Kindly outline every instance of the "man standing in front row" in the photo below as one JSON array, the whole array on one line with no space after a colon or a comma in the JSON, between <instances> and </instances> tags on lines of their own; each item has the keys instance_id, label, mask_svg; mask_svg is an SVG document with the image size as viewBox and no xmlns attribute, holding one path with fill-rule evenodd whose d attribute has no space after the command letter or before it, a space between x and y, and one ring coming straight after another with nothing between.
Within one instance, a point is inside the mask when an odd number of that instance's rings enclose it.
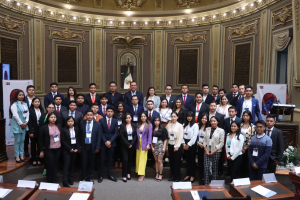
<instances>
[{"instance_id":1,"label":"man standing in front row","mask_svg":"<svg viewBox=\"0 0 300 200\"><path fill-rule=\"evenodd\" d=\"M267 136L264 132L266 128L265 122L262 120L258 120L256 124L256 133L251 139L250 144L248 149L249 165L248 164L250 181L258 180L262 180L262 177L264 173L266 173L267 168L268 164L268 160L272 150L272 142L271 138Z\"/></svg>"}]
</instances>

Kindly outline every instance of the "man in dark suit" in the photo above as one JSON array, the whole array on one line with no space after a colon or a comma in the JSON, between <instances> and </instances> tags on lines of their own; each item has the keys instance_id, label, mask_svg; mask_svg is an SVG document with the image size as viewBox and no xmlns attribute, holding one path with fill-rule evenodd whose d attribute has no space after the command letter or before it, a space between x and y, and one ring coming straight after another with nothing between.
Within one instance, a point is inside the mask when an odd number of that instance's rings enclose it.
<instances>
[{"instance_id":1,"label":"man in dark suit","mask_svg":"<svg viewBox=\"0 0 300 200\"><path fill-rule=\"evenodd\" d=\"M284 141L282 133L282 131L274 127L275 123L275 118L272 116L267 116L266 121L266 125L267 127L265 131L266 135L268 135L272 140L272 150L269 159L267 169L268 173L275 173L276 171L276 167L281 161L283 155L284 147Z\"/></svg>"},{"instance_id":2,"label":"man in dark suit","mask_svg":"<svg viewBox=\"0 0 300 200\"><path fill-rule=\"evenodd\" d=\"M228 111L229 117L225 119L224 120L224 127L225 135L226 137L227 133L231 132L231 124L234 120L235 121L239 123L243 122L241 121L243 120L235 115L237 114L236 107L234 106L230 106L232 107L229 107Z\"/></svg>"},{"instance_id":3,"label":"man in dark suit","mask_svg":"<svg viewBox=\"0 0 300 200\"><path fill-rule=\"evenodd\" d=\"M138 104L142 106L143 106L143 94L135 89L137 89L137 83L134 81L133 80L130 84L130 91L126 92L124 95L124 104L128 106L129 107L133 106L132 105L132 96L137 96L138 100Z\"/></svg>"},{"instance_id":4,"label":"man in dark suit","mask_svg":"<svg viewBox=\"0 0 300 200\"><path fill-rule=\"evenodd\" d=\"M252 98L253 90L252 86L246 86L245 89L246 97L238 100L236 108L237 108L237 116L241 116L242 114L245 110L249 110L252 114L253 123L255 126L256 122L256 115L258 119L258 120L262 120L261 113L260 115L260 110L258 100L254 98Z\"/></svg>"},{"instance_id":5,"label":"man in dark suit","mask_svg":"<svg viewBox=\"0 0 300 200\"><path fill-rule=\"evenodd\" d=\"M84 104L84 95L82 94L78 94L76 100L77 107L76 110L82 113L83 116L85 116L86 112L91 109L90 108L88 105Z\"/></svg>"},{"instance_id":6,"label":"man in dark suit","mask_svg":"<svg viewBox=\"0 0 300 200\"><path fill-rule=\"evenodd\" d=\"M217 85L213 85L212 90L212 95L215 101L218 101L220 98L219 94L218 96L219 88Z\"/></svg>"},{"instance_id":7,"label":"man in dark suit","mask_svg":"<svg viewBox=\"0 0 300 200\"><path fill-rule=\"evenodd\" d=\"M144 107L142 105L138 104L139 101L137 96L135 95L133 96L132 97L132 105L127 107L128 112L130 113L132 117L132 121L137 123L138 122L138 118L143 111L144 113Z\"/></svg>"},{"instance_id":8,"label":"man in dark suit","mask_svg":"<svg viewBox=\"0 0 300 200\"><path fill-rule=\"evenodd\" d=\"M97 102L98 104L100 101L100 95L98 94L96 94L96 84L94 83L90 83L89 85L89 89L90 93L86 95L85 96L84 103L88 105L89 107L90 108L91 108L93 103Z\"/></svg>"},{"instance_id":9,"label":"man in dark suit","mask_svg":"<svg viewBox=\"0 0 300 200\"><path fill-rule=\"evenodd\" d=\"M234 83L232 85L232 92L226 95L228 100L230 103L231 105L231 103L235 97L237 97L239 95L238 91L239 87L238 84Z\"/></svg>"},{"instance_id":10,"label":"man in dark suit","mask_svg":"<svg viewBox=\"0 0 300 200\"><path fill-rule=\"evenodd\" d=\"M203 103L203 98L202 93L198 92L195 95L195 101L197 102L195 102L191 104L190 103L189 111L192 111L195 115L195 122L198 123L199 123L199 117L201 117L204 112L208 113L209 111L209 105L204 102Z\"/></svg>"},{"instance_id":11,"label":"man in dark suit","mask_svg":"<svg viewBox=\"0 0 300 200\"><path fill-rule=\"evenodd\" d=\"M220 102L220 98L224 95L226 95L226 90L222 88L223 89L219 89L218 96L220 97L217 101L216 99L217 104L218 104L222 103Z\"/></svg>"},{"instance_id":12,"label":"man in dark suit","mask_svg":"<svg viewBox=\"0 0 300 200\"><path fill-rule=\"evenodd\" d=\"M154 117L158 116L159 118L160 116L160 115L157 111L153 110L154 104L155 103L151 100L148 100L147 103L147 111L145 111L149 121L152 123L153 123Z\"/></svg>"},{"instance_id":13,"label":"man in dark suit","mask_svg":"<svg viewBox=\"0 0 300 200\"><path fill-rule=\"evenodd\" d=\"M55 110L54 113L55 113L60 117L57 120L58 124L62 126L63 126L63 121L61 116L63 112L68 110L67 107L66 107L62 105L62 101L61 97L57 95L58 96L55 96L53 101L54 101L55 106Z\"/></svg>"},{"instance_id":14,"label":"man in dark suit","mask_svg":"<svg viewBox=\"0 0 300 200\"><path fill-rule=\"evenodd\" d=\"M71 116L74 118L75 122L75 128L76 126L79 130L80 128L80 122L81 122L83 118L82 113L81 113L78 111L76 111L77 106L75 101L73 100L72 99L69 103L69 110L62 112L62 114L61 115L63 120L62 121L63 127L66 127L67 125L67 119L70 115Z\"/></svg>"},{"instance_id":15,"label":"man in dark suit","mask_svg":"<svg viewBox=\"0 0 300 200\"><path fill-rule=\"evenodd\" d=\"M99 113L102 117L106 117L106 113L107 107L111 106L107 104L108 100L107 96L105 95L107 94L102 94L104 95L100 95L100 100L101 104L100 102L99 107L98 115Z\"/></svg>"},{"instance_id":16,"label":"man in dark suit","mask_svg":"<svg viewBox=\"0 0 300 200\"><path fill-rule=\"evenodd\" d=\"M208 84L203 84L202 87L203 96L203 100L206 104L210 105L211 102L214 101L214 97L213 96L209 94L209 88Z\"/></svg>"},{"instance_id":17,"label":"man in dark suit","mask_svg":"<svg viewBox=\"0 0 300 200\"><path fill-rule=\"evenodd\" d=\"M232 101L230 101L230 103L231 105L236 106L239 99L240 99L246 96L245 93L245 85L239 85L238 90L238 95L234 97Z\"/></svg>"},{"instance_id":18,"label":"man in dark suit","mask_svg":"<svg viewBox=\"0 0 300 200\"><path fill-rule=\"evenodd\" d=\"M81 134L80 141L81 150L82 168L82 176L83 180L88 181L93 181L95 162L96 154L100 151L102 133L101 132L101 125L100 123L93 120L93 111L89 110L86 112L87 120L82 121L80 127L80 136Z\"/></svg>"},{"instance_id":19,"label":"man in dark suit","mask_svg":"<svg viewBox=\"0 0 300 200\"><path fill-rule=\"evenodd\" d=\"M160 98L161 102L163 99L167 99L168 101L168 107L172 109L173 109L174 103L175 105L176 97L177 96L174 96L170 93L172 93L172 85L168 84L167 86L166 84L165 90L166 94L161 96Z\"/></svg>"},{"instance_id":20,"label":"man in dark suit","mask_svg":"<svg viewBox=\"0 0 300 200\"><path fill-rule=\"evenodd\" d=\"M112 175L113 161L114 149L116 146L116 139L118 135L118 123L117 119L113 118L114 111L112 106L111 108L111 106L107 108L107 116L101 119L100 118L102 136L102 140L100 152L100 166L99 173L100 175L98 181L100 184L103 180L103 172L104 168L105 160L107 157L108 171L108 179L117 182L117 179Z\"/></svg>"},{"instance_id":21,"label":"man in dark suit","mask_svg":"<svg viewBox=\"0 0 300 200\"><path fill-rule=\"evenodd\" d=\"M108 102L107 102L108 104L114 106L112 107L117 108L118 106L118 102L123 102L123 98L121 93L116 92L117 88L117 86L116 82L112 81L109 84L109 89L110 91L106 93L106 97L108 98Z\"/></svg>"},{"instance_id":22,"label":"man in dark suit","mask_svg":"<svg viewBox=\"0 0 300 200\"><path fill-rule=\"evenodd\" d=\"M217 112L216 113L217 106L216 101L212 101L209 106L209 121L213 115L214 116L217 118L218 118L219 122L218 123L218 127L224 129L224 119L225 115L221 114Z\"/></svg>"},{"instance_id":23,"label":"man in dark suit","mask_svg":"<svg viewBox=\"0 0 300 200\"><path fill-rule=\"evenodd\" d=\"M186 110L188 110L190 105L190 104L194 102L194 97L188 94L189 88L186 84L184 84L181 86L181 90L182 94L177 96L176 97L176 98L180 98L182 101Z\"/></svg>"},{"instance_id":24,"label":"man in dark suit","mask_svg":"<svg viewBox=\"0 0 300 200\"><path fill-rule=\"evenodd\" d=\"M45 95L44 98L44 105L45 109L48 107L49 103L53 102L55 96L60 96L63 101L64 97L62 94L61 94L57 92L58 88L58 84L54 82L50 84L50 88L51 92Z\"/></svg>"}]
</instances>

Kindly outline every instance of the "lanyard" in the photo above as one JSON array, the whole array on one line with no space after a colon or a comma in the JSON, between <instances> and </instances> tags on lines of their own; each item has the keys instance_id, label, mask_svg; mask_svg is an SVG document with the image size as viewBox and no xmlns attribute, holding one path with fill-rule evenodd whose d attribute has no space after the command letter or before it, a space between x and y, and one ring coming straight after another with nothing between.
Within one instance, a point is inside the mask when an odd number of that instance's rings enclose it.
<instances>
[{"instance_id":1,"label":"lanyard","mask_svg":"<svg viewBox=\"0 0 300 200\"><path fill-rule=\"evenodd\" d=\"M256 137L257 141L256 142L256 149L260 141L265 135L263 136L261 138L257 138L257 135Z\"/></svg>"},{"instance_id":2,"label":"lanyard","mask_svg":"<svg viewBox=\"0 0 300 200\"><path fill-rule=\"evenodd\" d=\"M165 118L166 114L168 113L169 109L166 109L168 110L164 113L165 114L161 113L163 118Z\"/></svg>"},{"instance_id":3,"label":"lanyard","mask_svg":"<svg viewBox=\"0 0 300 200\"><path fill-rule=\"evenodd\" d=\"M81 109L78 107L77 106L78 111L82 113L83 109L83 104Z\"/></svg>"},{"instance_id":4,"label":"lanyard","mask_svg":"<svg viewBox=\"0 0 300 200\"><path fill-rule=\"evenodd\" d=\"M55 134L56 136L57 134L56 132L57 128L56 126L54 126L55 128L52 128L49 124L49 128L52 129L52 130Z\"/></svg>"}]
</instances>

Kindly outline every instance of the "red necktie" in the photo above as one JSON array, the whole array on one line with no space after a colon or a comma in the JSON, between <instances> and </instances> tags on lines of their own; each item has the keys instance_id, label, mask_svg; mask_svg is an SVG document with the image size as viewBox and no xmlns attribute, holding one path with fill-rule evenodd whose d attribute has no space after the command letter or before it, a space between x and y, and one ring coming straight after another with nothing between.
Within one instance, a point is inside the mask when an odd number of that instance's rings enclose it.
<instances>
[{"instance_id":1,"label":"red necktie","mask_svg":"<svg viewBox=\"0 0 300 200\"><path fill-rule=\"evenodd\" d=\"M108 130L110 130L110 118L108 121L108 125L107 123L108 127Z\"/></svg>"},{"instance_id":2,"label":"red necktie","mask_svg":"<svg viewBox=\"0 0 300 200\"><path fill-rule=\"evenodd\" d=\"M106 115L106 110L104 106L103 109L103 115Z\"/></svg>"},{"instance_id":3,"label":"red necktie","mask_svg":"<svg viewBox=\"0 0 300 200\"><path fill-rule=\"evenodd\" d=\"M233 97L234 98L235 98L236 94L234 92Z\"/></svg>"},{"instance_id":4,"label":"red necktie","mask_svg":"<svg viewBox=\"0 0 300 200\"><path fill-rule=\"evenodd\" d=\"M216 96L214 94L214 100L216 100Z\"/></svg>"},{"instance_id":5,"label":"red necktie","mask_svg":"<svg viewBox=\"0 0 300 200\"><path fill-rule=\"evenodd\" d=\"M200 104L198 104L197 107L196 112L200 110L199 109ZM196 122L198 122L199 111L198 114L196 117Z\"/></svg>"},{"instance_id":6,"label":"red necktie","mask_svg":"<svg viewBox=\"0 0 300 200\"><path fill-rule=\"evenodd\" d=\"M95 103L95 97L93 93L92 96L92 103Z\"/></svg>"},{"instance_id":7,"label":"red necktie","mask_svg":"<svg viewBox=\"0 0 300 200\"><path fill-rule=\"evenodd\" d=\"M184 94L184 98L183 102L184 106L186 102L186 96Z\"/></svg>"},{"instance_id":8,"label":"red necktie","mask_svg":"<svg viewBox=\"0 0 300 200\"><path fill-rule=\"evenodd\" d=\"M57 111L59 115L60 113L59 106L57 106Z\"/></svg>"},{"instance_id":9,"label":"red necktie","mask_svg":"<svg viewBox=\"0 0 300 200\"><path fill-rule=\"evenodd\" d=\"M148 119L151 120L152 116L151 117L151 112L149 112L149 114Z\"/></svg>"}]
</instances>

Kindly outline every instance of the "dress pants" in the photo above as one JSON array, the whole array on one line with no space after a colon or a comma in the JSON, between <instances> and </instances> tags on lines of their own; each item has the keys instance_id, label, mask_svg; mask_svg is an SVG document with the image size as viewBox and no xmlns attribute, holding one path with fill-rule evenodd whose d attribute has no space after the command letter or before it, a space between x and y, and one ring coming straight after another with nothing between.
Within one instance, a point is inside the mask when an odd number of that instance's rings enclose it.
<instances>
[{"instance_id":1,"label":"dress pants","mask_svg":"<svg viewBox=\"0 0 300 200\"><path fill-rule=\"evenodd\" d=\"M273 164L276 162L270 158L269 157L267 169L268 173L275 173L276 171L276 164Z\"/></svg>"},{"instance_id":2,"label":"dress pants","mask_svg":"<svg viewBox=\"0 0 300 200\"><path fill-rule=\"evenodd\" d=\"M31 153L32 161L40 161L39 154L40 156L40 152L39 145L37 145L38 141L38 138L34 136L35 137L31 138ZM24 151L26 152L25 149L24 147ZM26 145L25 146L26 148Z\"/></svg>"},{"instance_id":3,"label":"dress pants","mask_svg":"<svg viewBox=\"0 0 300 200\"><path fill-rule=\"evenodd\" d=\"M24 146L24 151L25 153L28 152L29 137L29 131L27 131L25 135Z\"/></svg>"},{"instance_id":4,"label":"dress pants","mask_svg":"<svg viewBox=\"0 0 300 200\"><path fill-rule=\"evenodd\" d=\"M108 176L112 176L113 160L114 151L114 147L108 148L104 145L101 145L100 150L100 161L99 176L102 177L103 177L103 173L105 162L106 164L105 160L107 157L108 172Z\"/></svg>"},{"instance_id":5,"label":"dress pants","mask_svg":"<svg viewBox=\"0 0 300 200\"><path fill-rule=\"evenodd\" d=\"M249 172L248 165L249 161L248 154L248 148L243 155L242 153L242 157L241 172L241 178L245 178L249 177Z\"/></svg>"},{"instance_id":6,"label":"dress pants","mask_svg":"<svg viewBox=\"0 0 300 200\"><path fill-rule=\"evenodd\" d=\"M57 148L55 149L45 149L44 152L45 160L47 163L47 170L46 179L48 183L56 183L57 172L58 166L58 161L60 157L61 152L61 148Z\"/></svg>"},{"instance_id":7,"label":"dress pants","mask_svg":"<svg viewBox=\"0 0 300 200\"><path fill-rule=\"evenodd\" d=\"M199 176L199 180L201 184L199 185L204 184L204 151L205 153L204 148L198 147L198 162Z\"/></svg>"},{"instance_id":8,"label":"dress pants","mask_svg":"<svg viewBox=\"0 0 300 200\"><path fill-rule=\"evenodd\" d=\"M218 165L221 154L221 152L217 152L212 156L208 156L204 151L204 162L205 172L205 176L204 181L205 185L208 185L209 183L209 173L210 163L212 163L212 176L213 174L212 180L217 180L218 170Z\"/></svg>"},{"instance_id":9,"label":"dress pants","mask_svg":"<svg viewBox=\"0 0 300 200\"><path fill-rule=\"evenodd\" d=\"M15 157L18 157L23 156L24 152L24 145L25 135L26 133L24 132L22 133L13 133L14 135L14 145Z\"/></svg>"},{"instance_id":10,"label":"dress pants","mask_svg":"<svg viewBox=\"0 0 300 200\"><path fill-rule=\"evenodd\" d=\"M190 146L188 150L184 150L184 152L186 160L186 176L190 176L195 177L195 160L197 147L195 143L194 145ZM185 144L186 144L191 140L187 139L183 139L185 140Z\"/></svg>"},{"instance_id":11,"label":"dress pants","mask_svg":"<svg viewBox=\"0 0 300 200\"><path fill-rule=\"evenodd\" d=\"M240 172L242 161L243 160L242 155L237 156L234 161L230 160L227 159L228 165L228 170L230 171L230 175L231 179L230 181L231 183L233 179L241 178L240 177Z\"/></svg>"},{"instance_id":12,"label":"dress pants","mask_svg":"<svg viewBox=\"0 0 300 200\"><path fill-rule=\"evenodd\" d=\"M64 163L63 180L63 184L67 184L73 182L74 171L76 163L77 153L72 153L67 150L64 149L63 151Z\"/></svg>"},{"instance_id":13,"label":"dress pants","mask_svg":"<svg viewBox=\"0 0 300 200\"><path fill-rule=\"evenodd\" d=\"M85 144L84 151L81 152L82 166L82 179L86 180L90 180L93 179L94 173L94 168L96 155L94 151L92 151L92 145L90 144Z\"/></svg>"},{"instance_id":14,"label":"dress pants","mask_svg":"<svg viewBox=\"0 0 300 200\"><path fill-rule=\"evenodd\" d=\"M266 173L266 169L260 169L262 168L254 169L250 164L248 165L249 169L249 175L250 181L258 180L262 180L263 173L264 174Z\"/></svg>"},{"instance_id":15,"label":"dress pants","mask_svg":"<svg viewBox=\"0 0 300 200\"><path fill-rule=\"evenodd\" d=\"M122 144L121 146L122 158L123 162L122 167L122 177L127 177L127 174L129 174L131 175L132 162L133 162L135 148L132 146L130 149L126 146Z\"/></svg>"},{"instance_id":16,"label":"dress pants","mask_svg":"<svg viewBox=\"0 0 300 200\"><path fill-rule=\"evenodd\" d=\"M180 173L181 163L182 145L180 147L175 153L174 150L174 145L172 145L168 144L169 158L170 165L171 177L173 177L175 181L176 180L180 180L181 172Z\"/></svg>"},{"instance_id":17,"label":"dress pants","mask_svg":"<svg viewBox=\"0 0 300 200\"><path fill-rule=\"evenodd\" d=\"M121 140L119 136L116 138L116 146L114 152L114 162L122 162L122 156L121 147L122 143L121 145Z\"/></svg>"},{"instance_id":18,"label":"dress pants","mask_svg":"<svg viewBox=\"0 0 300 200\"><path fill-rule=\"evenodd\" d=\"M148 151L144 150L142 150L142 141L140 137L138 141L139 143L139 149L136 150L136 173L139 175L145 175L145 171L147 162L147 159Z\"/></svg>"}]
</instances>

